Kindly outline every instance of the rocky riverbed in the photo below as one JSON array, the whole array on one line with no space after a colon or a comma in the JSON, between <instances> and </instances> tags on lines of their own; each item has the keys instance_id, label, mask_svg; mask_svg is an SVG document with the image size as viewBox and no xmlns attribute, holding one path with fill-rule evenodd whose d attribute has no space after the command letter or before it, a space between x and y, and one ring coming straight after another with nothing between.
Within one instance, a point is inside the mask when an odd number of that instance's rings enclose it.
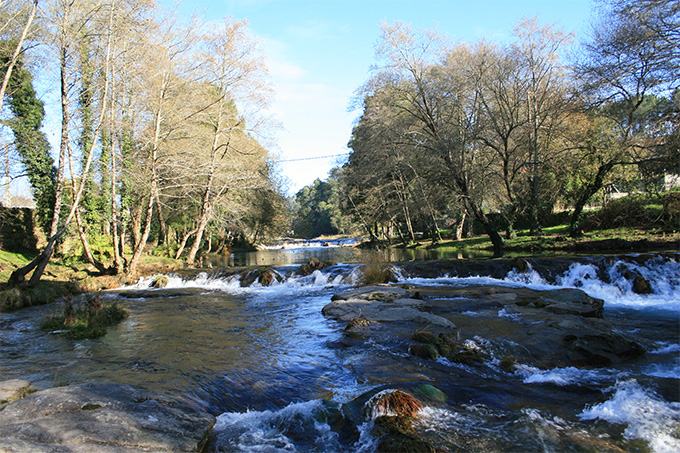
<instances>
[{"instance_id":1,"label":"rocky riverbed","mask_svg":"<svg viewBox=\"0 0 680 453\"><path fill-rule=\"evenodd\" d=\"M83 368L81 382L46 389L44 380L35 389L22 377L0 386L0 451L229 451L245 448L303 450L316 444L317 451L388 451L396 445L419 445L420 451L484 450L489 451L528 450L671 451L680 444L679 378L672 367L677 353L678 311L669 312L664 297L673 297L678 277L676 256L545 260L446 261L402 264L394 271L402 276L397 283L371 286L348 285L357 268L333 266L316 269L289 268L207 272L190 278L168 275L161 289L148 288L157 278L108 295L131 308L131 320L104 339L85 343L55 342L53 335L33 333L29 320L16 315L0 321L6 344L28 344L23 335L64 353L63 363L89 360L93 351L107 351L93 368ZM413 398L408 414L392 421L390 413L370 407L395 391L392 401ZM201 392L182 394L185 384L173 388L159 381L161 375L182 376L182 383L199 379ZM585 286L597 281L622 294L606 302ZM88 382L99 364L119 366L107 375L117 383ZM613 425L588 421L604 417L619 403L627 413ZM612 300L631 299L636 308L611 308ZM149 349L177 338L166 351L139 351L141 345ZM564 275L583 271L575 286L566 281ZM544 284L532 285L517 283L534 278L538 272ZM12 354L19 360L29 360L18 347ZM187 357L192 354L202 357L196 367ZM645 415L639 418L635 407L645 406ZM636 307L657 303L648 311ZM253 429L266 438L252 438Z\"/></svg>"},{"instance_id":2,"label":"rocky riverbed","mask_svg":"<svg viewBox=\"0 0 680 453\"><path fill-rule=\"evenodd\" d=\"M621 333L607 320L603 318L603 301L589 296L581 290L568 288L542 291L522 288L482 285L459 287L438 287L410 285L406 288L389 286L360 288L339 293L333 296L333 301L322 309L325 315L348 322L347 330L378 335L408 335L414 342L409 349L412 354L434 359L440 356L453 360L482 361L493 353L470 343L476 336L515 346L499 359L544 368L575 366L602 367L644 355L645 347L632 336ZM423 348L422 344L429 344L435 348ZM416 335L426 331L429 335ZM443 352L442 343L447 343Z\"/></svg>"}]
</instances>

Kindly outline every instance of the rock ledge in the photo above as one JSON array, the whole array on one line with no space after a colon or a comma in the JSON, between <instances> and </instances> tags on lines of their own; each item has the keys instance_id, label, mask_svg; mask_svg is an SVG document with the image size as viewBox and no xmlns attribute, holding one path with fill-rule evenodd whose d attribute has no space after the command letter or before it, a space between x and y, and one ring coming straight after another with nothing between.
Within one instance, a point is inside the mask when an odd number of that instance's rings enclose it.
<instances>
[{"instance_id":1,"label":"rock ledge","mask_svg":"<svg viewBox=\"0 0 680 453\"><path fill-rule=\"evenodd\" d=\"M3 452L80 452L201 451L215 420L213 416L185 403L126 385L103 383L84 384L53 388L37 392L10 404L0 411L0 435Z\"/></svg>"}]
</instances>

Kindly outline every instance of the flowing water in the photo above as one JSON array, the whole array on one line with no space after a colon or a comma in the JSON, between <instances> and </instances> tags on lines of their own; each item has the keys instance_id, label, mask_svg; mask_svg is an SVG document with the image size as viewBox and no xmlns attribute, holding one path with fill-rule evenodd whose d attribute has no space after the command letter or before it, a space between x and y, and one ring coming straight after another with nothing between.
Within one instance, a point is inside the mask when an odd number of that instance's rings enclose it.
<instances>
[{"instance_id":1,"label":"flowing water","mask_svg":"<svg viewBox=\"0 0 680 453\"><path fill-rule=\"evenodd\" d=\"M537 288L578 287L605 301L605 318L615 321L617 328L645 339L648 349L645 358L611 368L585 369L574 368L540 369L522 365L511 371L504 370L496 357L477 365L453 364L442 358L424 367L422 360L409 355L403 341L394 336L358 341L344 331L345 324L323 317L321 310L333 294L356 284L358 264L340 264L305 277L298 276L294 264L277 268L286 279L267 288L257 284L243 289L237 277L210 277L220 273L202 273L192 277L170 276L167 289L147 289L151 278L142 279L135 287L108 292L104 297L122 303L131 316L98 340L74 341L37 329L43 315L62 309L58 303L0 315L1 379L24 378L42 387L94 381L123 383L192 400L217 416L210 448L218 451L307 452L373 452L378 446L371 432L373 418L364 407L375 393L397 387L425 397L415 430L443 451L680 451L680 264L677 256L664 259L652 259L634 269L653 283L654 294L635 295L615 260L604 283L593 266L582 263L549 280L535 272L511 273L501 280L484 277L403 278L400 284L439 285L489 284ZM490 341L480 335L469 341L481 347Z\"/></svg>"}]
</instances>

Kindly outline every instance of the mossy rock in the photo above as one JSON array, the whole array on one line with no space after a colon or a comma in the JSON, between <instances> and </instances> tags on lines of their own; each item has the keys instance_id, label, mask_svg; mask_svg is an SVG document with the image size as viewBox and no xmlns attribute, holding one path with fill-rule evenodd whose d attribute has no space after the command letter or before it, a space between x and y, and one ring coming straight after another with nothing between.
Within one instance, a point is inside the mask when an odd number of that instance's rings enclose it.
<instances>
[{"instance_id":1,"label":"mossy rock","mask_svg":"<svg viewBox=\"0 0 680 453\"><path fill-rule=\"evenodd\" d=\"M381 440L378 445L377 452L382 453L434 453L437 451L431 443L425 440L403 436L398 436L396 437L387 437Z\"/></svg>"},{"instance_id":2,"label":"mossy rock","mask_svg":"<svg viewBox=\"0 0 680 453\"><path fill-rule=\"evenodd\" d=\"M430 384L422 384L417 386L414 390L419 396L427 400L434 402L443 403L447 401L448 397L444 392Z\"/></svg>"},{"instance_id":3,"label":"mossy rock","mask_svg":"<svg viewBox=\"0 0 680 453\"><path fill-rule=\"evenodd\" d=\"M415 434L413 423L416 419L411 416L380 416L374 420L376 433L399 434L404 434L411 435Z\"/></svg>"},{"instance_id":4,"label":"mossy rock","mask_svg":"<svg viewBox=\"0 0 680 453\"><path fill-rule=\"evenodd\" d=\"M159 289L167 287L169 280L167 276L163 275L159 275L154 278L154 279L150 285L151 288L154 288Z\"/></svg>"},{"instance_id":5,"label":"mossy rock","mask_svg":"<svg viewBox=\"0 0 680 453\"><path fill-rule=\"evenodd\" d=\"M517 364L517 360L515 357L509 356L505 356L500 362L500 368L504 371L509 372L513 372L515 367Z\"/></svg>"},{"instance_id":6,"label":"mossy rock","mask_svg":"<svg viewBox=\"0 0 680 453\"><path fill-rule=\"evenodd\" d=\"M432 360L436 359L439 355L435 346L431 344L415 344L410 346L409 351L410 354L423 359Z\"/></svg>"},{"instance_id":7,"label":"mossy rock","mask_svg":"<svg viewBox=\"0 0 680 453\"><path fill-rule=\"evenodd\" d=\"M354 317L348 324L345 328L345 331L351 330L355 328L362 328L369 327L375 325L375 322L372 321L364 317Z\"/></svg>"},{"instance_id":8,"label":"mossy rock","mask_svg":"<svg viewBox=\"0 0 680 453\"><path fill-rule=\"evenodd\" d=\"M441 342L438 336L432 333L423 331L417 331L412 335L411 339L423 343L427 343L437 345Z\"/></svg>"},{"instance_id":9,"label":"mossy rock","mask_svg":"<svg viewBox=\"0 0 680 453\"><path fill-rule=\"evenodd\" d=\"M443 333L436 335L432 333L424 331L417 331L412 335L411 339L418 342L433 345L441 356L447 357L452 354L454 347L453 342Z\"/></svg>"},{"instance_id":10,"label":"mossy rock","mask_svg":"<svg viewBox=\"0 0 680 453\"><path fill-rule=\"evenodd\" d=\"M483 358L479 353L471 351L462 351L453 355L450 359L453 363L465 364L469 365L472 364L481 363L485 360Z\"/></svg>"}]
</instances>

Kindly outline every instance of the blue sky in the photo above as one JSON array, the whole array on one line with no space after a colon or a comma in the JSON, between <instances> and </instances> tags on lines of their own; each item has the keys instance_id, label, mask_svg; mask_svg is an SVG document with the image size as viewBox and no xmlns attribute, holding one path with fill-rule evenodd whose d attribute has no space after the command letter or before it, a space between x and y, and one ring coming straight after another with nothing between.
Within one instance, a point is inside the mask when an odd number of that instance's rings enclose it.
<instances>
[{"instance_id":1,"label":"blue sky","mask_svg":"<svg viewBox=\"0 0 680 453\"><path fill-rule=\"evenodd\" d=\"M380 23L399 21L411 24L414 29L423 28L434 29L456 41L476 41L482 38L493 41L509 40L514 26L524 17L537 17L540 23L554 24L565 31L580 35L586 31L591 18L592 0L279 0L186 0L178 6L180 14L197 13L210 21L227 17L234 20L248 19L250 33L262 45L276 95L271 111L284 128L277 135L277 144L272 151L282 160L303 159L347 153L353 122L361 112L348 110L354 91L368 79L370 66L374 63L374 46L380 35ZM334 157L281 163L282 174L288 182L288 193L293 194L317 178L326 179L329 170L337 163ZM173 0L161 0L162 4L171 5Z\"/></svg>"}]
</instances>

